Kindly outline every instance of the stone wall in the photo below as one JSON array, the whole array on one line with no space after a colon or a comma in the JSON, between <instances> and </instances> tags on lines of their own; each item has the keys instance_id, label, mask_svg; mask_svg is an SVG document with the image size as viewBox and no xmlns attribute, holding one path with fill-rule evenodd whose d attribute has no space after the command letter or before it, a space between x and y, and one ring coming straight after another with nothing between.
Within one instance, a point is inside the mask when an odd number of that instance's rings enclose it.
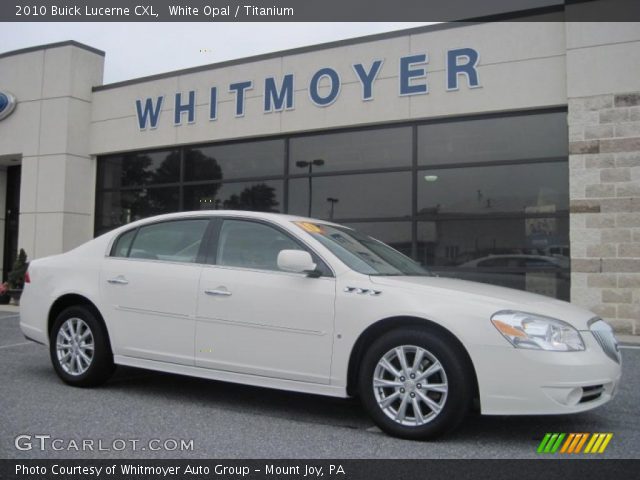
<instances>
[{"instance_id":1,"label":"stone wall","mask_svg":"<svg viewBox=\"0 0 640 480\"><path fill-rule=\"evenodd\" d=\"M640 334L640 92L570 98L568 116L570 140L570 243L572 259L571 302L587 307L607 320L621 333Z\"/></svg>"}]
</instances>

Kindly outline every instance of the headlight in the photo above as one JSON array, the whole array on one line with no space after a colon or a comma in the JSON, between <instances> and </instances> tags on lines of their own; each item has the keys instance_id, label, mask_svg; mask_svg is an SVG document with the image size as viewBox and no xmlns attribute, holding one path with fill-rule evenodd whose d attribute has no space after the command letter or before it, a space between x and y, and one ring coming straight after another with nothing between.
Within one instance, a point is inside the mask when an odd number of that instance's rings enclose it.
<instances>
[{"instance_id":1,"label":"headlight","mask_svg":"<svg viewBox=\"0 0 640 480\"><path fill-rule=\"evenodd\" d=\"M506 310L497 312L491 317L492 323L505 338L516 348L536 349L552 351L583 351L585 347L579 332L566 322L556 319L524 312Z\"/></svg>"},{"instance_id":2,"label":"headlight","mask_svg":"<svg viewBox=\"0 0 640 480\"><path fill-rule=\"evenodd\" d=\"M621 364L621 358L618 343L613 331L612 327L599 317L595 317L588 322L589 329L602 348L606 355L616 362Z\"/></svg>"}]
</instances>

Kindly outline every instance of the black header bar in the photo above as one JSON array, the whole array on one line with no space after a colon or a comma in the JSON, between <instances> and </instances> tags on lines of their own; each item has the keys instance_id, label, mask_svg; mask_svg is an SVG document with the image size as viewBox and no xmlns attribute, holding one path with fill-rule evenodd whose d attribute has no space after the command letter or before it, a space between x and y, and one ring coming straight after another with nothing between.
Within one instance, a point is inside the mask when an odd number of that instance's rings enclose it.
<instances>
[{"instance_id":1,"label":"black header bar","mask_svg":"<svg viewBox=\"0 0 640 480\"><path fill-rule=\"evenodd\" d=\"M618 479L635 478L640 467L640 460L576 460L559 461L538 459L525 460L355 460L318 460L308 459L286 460L108 460L0 460L0 478L8 480L178 480L182 479L199 480L274 480L278 479L297 480L451 480L472 478L476 480L516 480L541 479L548 480ZM425 442L425 455L429 445Z\"/></svg>"},{"instance_id":2,"label":"black header bar","mask_svg":"<svg viewBox=\"0 0 640 480\"><path fill-rule=\"evenodd\" d=\"M213 22L305 22L312 21L331 22L354 21L431 21L435 22L473 20L494 21L506 20L517 21L640 21L640 3L636 0L416 0L325 0L321 1L299 0L25 0L5 0L0 3L0 22Z\"/></svg>"}]
</instances>

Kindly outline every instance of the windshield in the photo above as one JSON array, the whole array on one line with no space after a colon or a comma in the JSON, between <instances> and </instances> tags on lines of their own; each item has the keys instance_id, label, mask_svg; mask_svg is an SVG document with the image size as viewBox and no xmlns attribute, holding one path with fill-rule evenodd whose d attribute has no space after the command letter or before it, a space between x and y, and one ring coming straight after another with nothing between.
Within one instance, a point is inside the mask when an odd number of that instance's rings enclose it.
<instances>
[{"instance_id":1,"label":"windshield","mask_svg":"<svg viewBox=\"0 0 640 480\"><path fill-rule=\"evenodd\" d=\"M402 275L417 276L432 275L416 262L385 244L375 239L350 228L306 222L294 222L301 228L313 236L349 267L357 272L369 275L400 276Z\"/></svg>"}]
</instances>

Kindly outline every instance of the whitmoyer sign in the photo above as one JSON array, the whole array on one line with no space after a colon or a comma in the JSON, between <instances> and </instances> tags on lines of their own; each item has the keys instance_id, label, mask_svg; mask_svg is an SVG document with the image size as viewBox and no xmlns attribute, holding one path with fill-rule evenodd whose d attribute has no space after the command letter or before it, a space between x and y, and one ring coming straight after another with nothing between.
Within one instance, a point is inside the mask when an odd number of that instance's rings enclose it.
<instances>
[{"instance_id":1,"label":"whitmoyer sign","mask_svg":"<svg viewBox=\"0 0 640 480\"><path fill-rule=\"evenodd\" d=\"M476 88L481 86L477 68L479 60L478 50L466 47L446 51L446 90L451 91L459 90L462 78L468 88ZM427 76L429 58L427 52L400 57L398 64L398 96L405 96L427 94L429 90L429 82ZM264 77L263 114L294 109L294 92L299 81L293 73L288 73L279 78L272 76ZM319 108L328 107L339 99L342 81L340 73L332 67L319 67L310 78L307 85L309 101ZM218 96L220 88L225 88L235 97L235 117L242 117L245 113L245 95L255 87L255 79L236 81L224 86L212 85L207 94L209 105L208 120L213 121L218 119ZM385 59L377 59L368 64L358 63L352 64L352 71L344 74L353 75L361 85L362 101L375 100L375 83ZM138 125L141 130L157 128L163 105L167 101L164 95L136 100L135 105ZM181 126L185 120L189 124L196 123L196 106L198 101L195 89L184 92L176 92L174 96L174 126Z\"/></svg>"}]
</instances>

